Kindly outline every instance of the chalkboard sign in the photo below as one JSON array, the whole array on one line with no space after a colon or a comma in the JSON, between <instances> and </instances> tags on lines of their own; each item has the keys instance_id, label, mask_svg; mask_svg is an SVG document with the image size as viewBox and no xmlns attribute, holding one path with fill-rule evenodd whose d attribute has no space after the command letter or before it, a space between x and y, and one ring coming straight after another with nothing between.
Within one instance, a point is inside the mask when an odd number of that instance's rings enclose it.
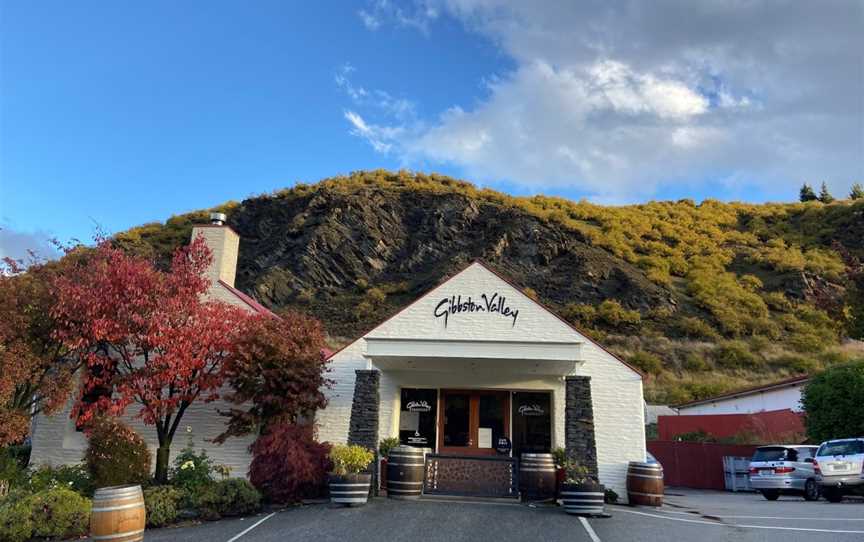
<instances>
[{"instance_id":1,"label":"chalkboard sign","mask_svg":"<svg viewBox=\"0 0 864 542\"><path fill-rule=\"evenodd\" d=\"M509 454L512 447L512 444L509 438L502 436L497 439L496 446L495 448L498 453L504 455Z\"/></svg>"}]
</instances>

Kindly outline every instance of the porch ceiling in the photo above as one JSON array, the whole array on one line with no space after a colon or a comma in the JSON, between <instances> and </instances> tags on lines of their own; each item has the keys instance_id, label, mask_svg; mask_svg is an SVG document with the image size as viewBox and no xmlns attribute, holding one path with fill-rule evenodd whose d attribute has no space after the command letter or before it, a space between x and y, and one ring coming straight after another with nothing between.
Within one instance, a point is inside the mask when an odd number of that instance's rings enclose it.
<instances>
[{"instance_id":1,"label":"porch ceiling","mask_svg":"<svg viewBox=\"0 0 864 542\"><path fill-rule=\"evenodd\" d=\"M502 371L510 373L553 375L569 375L582 360L580 342L473 341L429 339L367 338L366 357L379 368L385 370L412 370L438 372L469 372Z\"/></svg>"}]
</instances>

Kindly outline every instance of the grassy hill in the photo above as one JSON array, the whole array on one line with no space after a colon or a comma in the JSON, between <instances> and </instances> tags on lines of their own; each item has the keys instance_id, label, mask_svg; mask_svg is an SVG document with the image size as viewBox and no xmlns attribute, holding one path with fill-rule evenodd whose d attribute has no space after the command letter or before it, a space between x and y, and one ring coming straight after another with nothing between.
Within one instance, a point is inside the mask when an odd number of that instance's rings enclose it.
<instances>
[{"instance_id":1,"label":"grassy hill","mask_svg":"<svg viewBox=\"0 0 864 542\"><path fill-rule=\"evenodd\" d=\"M336 346L365 331L474 259L481 258L623 357L647 371L646 396L652 401L676 403L815 369L864 354L856 340L864 337L864 200L829 203L751 204L684 200L609 207L545 196L514 197L443 176L370 170L218 206L242 238L237 286L274 310L293 308L314 314L324 322ZM116 235L117 243L164 263L173 248L188 241L192 224L206 221L209 209L172 217L163 224L147 224Z\"/></svg>"}]
</instances>

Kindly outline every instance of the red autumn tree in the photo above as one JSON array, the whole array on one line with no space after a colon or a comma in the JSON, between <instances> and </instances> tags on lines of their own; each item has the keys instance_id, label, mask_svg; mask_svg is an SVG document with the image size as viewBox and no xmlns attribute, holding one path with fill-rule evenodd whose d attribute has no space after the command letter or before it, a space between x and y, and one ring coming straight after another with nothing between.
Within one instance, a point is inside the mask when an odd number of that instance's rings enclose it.
<instances>
[{"instance_id":1,"label":"red autumn tree","mask_svg":"<svg viewBox=\"0 0 864 542\"><path fill-rule=\"evenodd\" d=\"M323 328L318 320L289 310L280 316L262 316L251 319L238 340L234 353L225 365L225 378L231 390L224 398L235 406L221 414L228 417L227 430L217 438L218 443L229 437L265 432L271 424L295 424L304 416L308 416L327 405L323 389L331 383L326 378L326 362L324 358L325 338Z\"/></svg>"},{"instance_id":2,"label":"red autumn tree","mask_svg":"<svg viewBox=\"0 0 864 542\"><path fill-rule=\"evenodd\" d=\"M53 284L67 263L79 255L71 254L61 262L40 263L34 260L25 271L23 262L5 258L0 265L0 447L19 442L25 438L29 432L31 416L40 413L51 414L63 407L72 388L75 373L79 367L79 361L68 356L68 348L53 336L54 324L50 311L56 300Z\"/></svg>"},{"instance_id":3,"label":"red autumn tree","mask_svg":"<svg viewBox=\"0 0 864 542\"><path fill-rule=\"evenodd\" d=\"M86 364L83 389L73 414L85 421L99 411L119 417L133 404L137 409L136 416L156 429L159 446L156 459L156 478L160 483L167 480L170 446L184 413L193 402L216 400L223 381L222 364L232 351L238 332L243 328L248 313L223 303L202 299L210 284L204 273L213 257L200 236L189 245L175 251L170 272L158 271L150 261L128 254L104 241L100 242L91 258L58 279L58 301L52 312L57 324L56 336ZM99 389L112 390L95 399L91 392Z\"/></svg>"}]
</instances>

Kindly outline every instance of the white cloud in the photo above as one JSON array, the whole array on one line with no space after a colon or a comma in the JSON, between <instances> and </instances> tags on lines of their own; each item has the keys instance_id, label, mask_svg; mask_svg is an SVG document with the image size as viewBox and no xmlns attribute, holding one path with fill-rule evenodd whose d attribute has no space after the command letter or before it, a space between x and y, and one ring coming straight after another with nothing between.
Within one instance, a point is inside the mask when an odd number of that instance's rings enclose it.
<instances>
[{"instance_id":1,"label":"white cloud","mask_svg":"<svg viewBox=\"0 0 864 542\"><path fill-rule=\"evenodd\" d=\"M837 194L864 175L864 74L861 69L864 34L860 30L864 4L853 1L825 3L790 2L780 7L774 2L663 1L590 4L548 0L541 3L500 0L445 0L415 4L412 14L434 13L424 19L427 25L443 15L460 21L468 31L483 34L516 63L511 73L489 74L485 97L472 105L455 104L432 119L418 119L413 102L407 101L401 116L396 101L382 91L368 92L354 103L370 106L361 130L351 118L352 130L382 152L396 154L408 163L451 163L479 181L505 180L536 188L555 186L577 187L603 200L650 198L661 185L702 182L706 179L735 179L736 188L749 183L778 198L793 195L802 180L828 179ZM379 20L406 27L392 4L380 0L372 5Z\"/></svg>"},{"instance_id":2,"label":"white cloud","mask_svg":"<svg viewBox=\"0 0 864 542\"><path fill-rule=\"evenodd\" d=\"M26 264L34 260L53 259L59 256L59 252L53 243L51 235L44 231L19 231L8 225L0 225L0 258L9 258L22 261Z\"/></svg>"}]
</instances>

